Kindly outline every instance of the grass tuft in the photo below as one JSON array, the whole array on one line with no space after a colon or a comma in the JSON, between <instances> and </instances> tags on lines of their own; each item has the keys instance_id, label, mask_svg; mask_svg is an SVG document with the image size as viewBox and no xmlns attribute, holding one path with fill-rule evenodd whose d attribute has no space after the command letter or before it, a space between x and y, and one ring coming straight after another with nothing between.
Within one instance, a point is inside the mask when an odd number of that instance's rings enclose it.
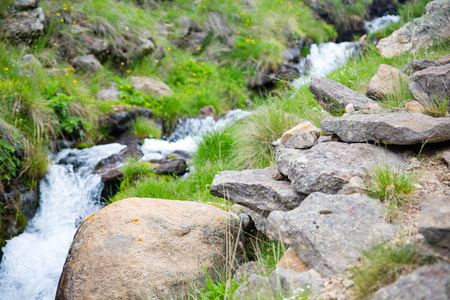
<instances>
[{"instance_id":1,"label":"grass tuft","mask_svg":"<svg viewBox=\"0 0 450 300\"><path fill-rule=\"evenodd\" d=\"M153 120L142 117L138 117L135 121L131 123L130 128L131 134L136 137L139 138L155 138L160 139L162 135L162 131L156 124Z\"/></svg>"},{"instance_id":2,"label":"grass tuft","mask_svg":"<svg viewBox=\"0 0 450 300\"><path fill-rule=\"evenodd\" d=\"M449 99L445 98L442 101L438 100L426 101L428 102L422 104L423 106L423 113L427 115L429 115L433 117L444 117L448 116L449 108L448 104L448 100Z\"/></svg>"}]
</instances>

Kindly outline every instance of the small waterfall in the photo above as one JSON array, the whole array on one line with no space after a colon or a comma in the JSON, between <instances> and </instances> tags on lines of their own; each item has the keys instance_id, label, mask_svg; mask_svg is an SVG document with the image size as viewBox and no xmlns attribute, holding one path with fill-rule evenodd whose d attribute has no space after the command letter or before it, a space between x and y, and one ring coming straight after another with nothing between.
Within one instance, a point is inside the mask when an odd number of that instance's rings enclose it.
<instances>
[{"instance_id":1,"label":"small waterfall","mask_svg":"<svg viewBox=\"0 0 450 300\"><path fill-rule=\"evenodd\" d=\"M366 22L365 27L367 31L369 34L380 30L392 23L396 23L400 21L400 16L392 15L385 15L387 16L380 17Z\"/></svg>"},{"instance_id":2,"label":"small waterfall","mask_svg":"<svg viewBox=\"0 0 450 300\"><path fill-rule=\"evenodd\" d=\"M24 233L8 241L6 247L3 248L4 254L0 267L0 299L28 300L33 299L54 299L58 282L67 254L77 228L85 218L101 209L100 197L103 186L99 176L93 173L96 164L101 160L121 151L125 146L118 144L109 144L81 150L73 149L66 149L60 152L55 158L55 162L51 164L48 174L40 183L40 207L36 215L29 223Z\"/></svg>"}]
</instances>

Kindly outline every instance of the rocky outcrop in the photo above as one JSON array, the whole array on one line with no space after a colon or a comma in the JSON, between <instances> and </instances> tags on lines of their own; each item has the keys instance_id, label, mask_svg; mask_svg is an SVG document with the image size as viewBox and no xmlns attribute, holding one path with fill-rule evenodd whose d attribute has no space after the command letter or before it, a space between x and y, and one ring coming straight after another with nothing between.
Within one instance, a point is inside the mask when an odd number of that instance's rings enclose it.
<instances>
[{"instance_id":1,"label":"rocky outcrop","mask_svg":"<svg viewBox=\"0 0 450 300\"><path fill-rule=\"evenodd\" d=\"M199 203L183 201L137 198L132 198L119 201L109 205L84 221L78 228L64 266L57 290L56 299L94 298L111 299L115 298L152 299L188 299L188 290L193 283L201 283L204 276L203 267L212 272L223 269L227 241L234 244L238 237L239 220L236 215L214 207Z\"/></svg>"},{"instance_id":2,"label":"rocky outcrop","mask_svg":"<svg viewBox=\"0 0 450 300\"><path fill-rule=\"evenodd\" d=\"M342 140L346 142L357 143L375 141L387 144L402 145L409 145L426 142L429 143L435 143L450 140L450 118L434 118L427 115L415 113L376 113L374 114L354 114L343 117L327 117L321 123L323 134L328 135L336 134Z\"/></svg>"},{"instance_id":3,"label":"rocky outcrop","mask_svg":"<svg viewBox=\"0 0 450 300\"><path fill-rule=\"evenodd\" d=\"M418 228L419 232L423 235L429 244L438 246L450 249L450 197L427 194L422 197L420 204L421 209L419 217Z\"/></svg>"},{"instance_id":4,"label":"rocky outcrop","mask_svg":"<svg viewBox=\"0 0 450 300\"><path fill-rule=\"evenodd\" d=\"M244 206L266 217L271 211L280 210L284 211L293 209L297 207L306 196L299 193L297 193L292 189L289 181L277 181L271 177L276 170L272 168L265 168L267 169L238 171L227 171L221 172L215 176L210 191L212 195L219 197Z\"/></svg>"},{"instance_id":5,"label":"rocky outcrop","mask_svg":"<svg viewBox=\"0 0 450 300\"><path fill-rule=\"evenodd\" d=\"M90 72L94 72L94 73L103 68L103 67L100 62L93 54L89 55L77 57L73 60L73 65L75 69Z\"/></svg>"},{"instance_id":6,"label":"rocky outcrop","mask_svg":"<svg viewBox=\"0 0 450 300\"><path fill-rule=\"evenodd\" d=\"M131 79L131 83L136 89L136 90L155 97L160 97L173 95L173 92L164 82L150 78L146 77L132 77Z\"/></svg>"},{"instance_id":7,"label":"rocky outcrop","mask_svg":"<svg viewBox=\"0 0 450 300\"><path fill-rule=\"evenodd\" d=\"M321 143L307 150L299 150L286 148L281 145L277 146L276 153L276 161L279 171L290 179L292 187L297 193L306 194L310 194L316 192L321 192L329 194L336 194L355 176L363 177L369 169L377 165L383 164L387 164L395 168L406 169L407 165L402 157L384 148L368 144L352 144L330 142L326 143Z\"/></svg>"},{"instance_id":8,"label":"rocky outcrop","mask_svg":"<svg viewBox=\"0 0 450 300\"><path fill-rule=\"evenodd\" d=\"M418 101L425 105L435 104L435 102L440 103L450 100L450 63L445 65L436 67L430 67L414 73L411 77L409 85L410 90Z\"/></svg>"},{"instance_id":9,"label":"rocky outcrop","mask_svg":"<svg viewBox=\"0 0 450 300\"><path fill-rule=\"evenodd\" d=\"M355 263L360 256L362 251L369 249L376 243L388 240L394 236L396 231L395 226L387 223L383 220L384 206L378 201L362 194L344 195L328 195L321 193L313 193L305 199L298 208L289 212L272 212L267 219L267 233L273 238L283 241L294 249L302 261L325 277L330 277L346 270L349 264Z\"/></svg>"},{"instance_id":10,"label":"rocky outcrop","mask_svg":"<svg viewBox=\"0 0 450 300\"><path fill-rule=\"evenodd\" d=\"M427 4L425 11L423 16L415 19L404 25L398 30L393 32L390 36L379 41L376 47L381 56L388 58L408 52L414 52L432 45L444 42L450 38L450 24L449 20L450 16L450 2L447 0L437 0Z\"/></svg>"},{"instance_id":11,"label":"rocky outcrop","mask_svg":"<svg viewBox=\"0 0 450 300\"><path fill-rule=\"evenodd\" d=\"M415 299L438 300L449 299L450 269L450 264L445 262L432 265L428 265L421 267L410 274L405 276L402 276L392 284L382 288L375 293L371 299L374 300L397 299Z\"/></svg>"},{"instance_id":12,"label":"rocky outcrop","mask_svg":"<svg viewBox=\"0 0 450 300\"><path fill-rule=\"evenodd\" d=\"M373 99L386 99L390 96L394 96L395 94L400 92L402 83L403 85L407 84L409 78L403 73L399 70L388 65L381 64L375 76L370 79L366 92L367 96Z\"/></svg>"},{"instance_id":13,"label":"rocky outcrop","mask_svg":"<svg viewBox=\"0 0 450 300\"><path fill-rule=\"evenodd\" d=\"M32 10L22 13L16 13L6 19L5 23L1 26L0 31L0 36L9 40L28 40L32 38L35 38L44 34L44 29L46 22L45 14L42 8L39 7Z\"/></svg>"},{"instance_id":14,"label":"rocky outcrop","mask_svg":"<svg viewBox=\"0 0 450 300\"><path fill-rule=\"evenodd\" d=\"M314 95L317 102L326 110L332 113L338 114L339 113L345 111L345 107L349 104L353 104L356 111L364 108L371 104L376 104L378 103L360 93L356 92L341 84L332 80L324 78L322 79L313 78L309 88Z\"/></svg>"}]
</instances>

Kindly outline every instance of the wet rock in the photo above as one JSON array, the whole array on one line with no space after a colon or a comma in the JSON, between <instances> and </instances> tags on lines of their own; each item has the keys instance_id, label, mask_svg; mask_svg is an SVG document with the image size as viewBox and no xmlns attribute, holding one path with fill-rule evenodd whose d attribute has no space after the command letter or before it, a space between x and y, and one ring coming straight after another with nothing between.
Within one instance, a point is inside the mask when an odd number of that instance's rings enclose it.
<instances>
[{"instance_id":1,"label":"wet rock","mask_svg":"<svg viewBox=\"0 0 450 300\"><path fill-rule=\"evenodd\" d=\"M312 269L306 272L298 273L292 270L288 269L281 268L277 268L269 275L269 284L271 288L273 294L277 295L281 294L285 294L289 296L293 295L296 290L300 289L304 289L306 294L311 295L317 295L319 291L323 288L323 280L318 272Z\"/></svg>"},{"instance_id":2,"label":"wet rock","mask_svg":"<svg viewBox=\"0 0 450 300\"><path fill-rule=\"evenodd\" d=\"M413 113L380 113L378 114L355 114L344 117L327 117L321 123L323 134L327 135L336 134L342 140L346 142L357 143L375 141L387 144L402 145L409 145L426 142L429 143L435 143L450 140L450 118L434 118L428 115Z\"/></svg>"},{"instance_id":3,"label":"wet rock","mask_svg":"<svg viewBox=\"0 0 450 300\"><path fill-rule=\"evenodd\" d=\"M431 194L425 194L420 201L420 206L421 210L419 215L418 228L419 232L424 236L428 243L446 248L450 248L450 197Z\"/></svg>"},{"instance_id":4,"label":"wet rock","mask_svg":"<svg viewBox=\"0 0 450 300\"><path fill-rule=\"evenodd\" d=\"M209 116L214 117L216 115L216 111L214 107L215 106L209 105L201 108L198 115L200 117L207 117Z\"/></svg>"},{"instance_id":5,"label":"wet rock","mask_svg":"<svg viewBox=\"0 0 450 300\"><path fill-rule=\"evenodd\" d=\"M141 108L137 109L132 109L128 111L123 111L109 114L102 118L100 121L101 126L106 129L114 136L118 136L123 133L127 130L131 122L135 120L136 118L141 116L146 118L151 119L153 115L152 110L145 108Z\"/></svg>"},{"instance_id":6,"label":"wet rock","mask_svg":"<svg viewBox=\"0 0 450 300\"><path fill-rule=\"evenodd\" d=\"M273 299L271 295L272 293L270 287L268 278L256 274L252 274L248 279L248 281L240 285L238 289L235 292L232 297L233 300L250 300L269 299L267 300Z\"/></svg>"},{"instance_id":7,"label":"wet rock","mask_svg":"<svg viewBox=\"0 0 450 300\"><path fill-rule=\"evenodd\" d=\"M397 233L394 225L386 223L383 218L384 212L384 207L380 202L365 195L358 194L348 195L328 195L321 193L313 193L305 199L298 208L289 212L272 212L267 219L267 233L273 238L283 241L294 249L302 261L325 277L330 277L345 271L350 264L355 263L360 256L362 251L370 249L374 244L391 239Z\"/></svg>"},{"instance_id":8,"label":"wet rock","mask_svg":"<svg viewBox=\"0 0 450 300\"><path fill-rule=\"evenodd\" d=\"M317 102L326 110L332 113L339 113L345 110L345 107L349 104L353 104L356 111L364 108L369 104L376 104L376 102L360 93L356 92L341 84L332 80L324 78L322 79L313 78L309 88Z\"/></svg>"},{"instance_id":9,"label":"wet rock","mask_svg":"<svg viewBox=\"0 0 450 300\"><path fill-rule=\"evenodd\" d=\"M44 29L46 21L45 14L42 8L38 7L39 8L22 13L17 13L6 19L5 23L1 26L0 31L0 37L13 40L19 39L26 40L37 37L44 34Z\"/></svg>"},{"instance_id":10,"label":"wet rock","mask_svg":"<svg viewBox=\"0 0 450 300\"><path fill-rule=\"evenodd\" d=\"M450 98L450 64L437 67L430 67L421 71L414 73L411 77L409 85L409 89L413 94L416 100L420 102L425 105L430 105L430 103L448 101ZM449 8L450 11L450 5Z\"/></svg>"},{"instance_id":11,"label":"wet rock","mask_svg":"<svg viewBox=\"0 0 450 300\"><path fill-rule=\"evenodd\" d=\"M298 273L301 273L306 271L309 269L307 265L303 262L293 248L289 248L283 255L279 261L277 265L277 268L288 269Z\"/></svg>"},{"instance_id":12,"label":"wet rock","mask_svg":"<svg viewBox=\"0 0 450 300\"><path fill-rule=\"evenodd\" d=\"M94 55L90 54L90 55L76 57L73 61L73 65L75 69L90 72L96 72L101 69L103 68L103 67L100 62Z\"/></svg>"},{"instance_id":13,"label":"wet rock","mask_svg":"<svg viewBox=\"0 0 450 300\"><path fill-rule=\"evenodd\" d=\"M233 279L237 282L242 282L249 279L250 276L254 274L258 275L262 273L264 271L261 265L257 262L252 261L242 264L235 273Z\"/></svg>"},{"instance_id":14,"label":"wet rock","mask_svg":"<svg viewBox=\"0 0 450 300\"><path fill-rule=\"evenodd\" d=\"M123 166L126 159L126 156L122 154L115 154L103 160L98 163L95 169L95 173L101 176L102 182L120 182L123 174L120 169Z\"/></svg>"},{"instance_id":15,"label":"wet rock","mask_svg":"<svg viewBox=\"0 0 450 300\"><path fill-rule=\"evenodd\" d=\"M159 162L159 166L157 166L154 170L155 174L168 175L174 175L181 176L185 174L187 170L186 169L186 161L183 159L169 159L167 160L162 160Z\"/></svg>"},{"instance_id":16,"label":"wet rock","mask_svg":"<svg viewBox=\"0 0 450 300\"><path fill-rule=\"evenodd\" d=\"M272 178L272 174L276 171L272 168L266 168L266 169L238 171L226 171L218 173L215 177L211 186L210 192L213 195L247 207L254 211L266 217L269 212L277 210L288 210L296 208L306 196L298 193L291 188L290 182L286 181L277 181Z\"/></svg>"},{"instance_id":17,"label":"wet rock","mask_svg":"<svg viewBox=\"0 0 450 300\"><path fill-rule=\"evenodd\" d=\"M406 52L413 53L418 50L426 48L426 47L444 42L450 38L450 24L449 20L450 16L450 2L446 0L437 0L427 4L423 16L415 19L404 25L398 30L394 31L390 36L379 41L376 47L381 56L389 58Z\"/></svg>"},{"instance_id":18,"label":"wet rock","mask_svg":"<svg viewBox=\"0 0 450 300\"><path fill-rule=\"evenodd\" d=\"M424 70L425 69L429 67L436 67L441 65L441 63L435 60L430 60L424 59L426 60L416 60L410 61L403 66L401 70L404 74L410 75L418 71Z\"/></svg>"},{"instance_id":19,"label":"wet rock","mask_svg":"<svg viewBox=\"0 0 450 300\"><path fill-rule=\"evenodd\" d=\"M291 137L297 133L302 132L312 132L316 134L320 135L320 131L313 125L309 122L304 122L290 129L284 133L283 134L281 138L281 142L284 146L285 145Z\"/></svg>"},{"instance_id":20,"label":"wet rock","mask_svg":"<svg viewBox=\"0 0 450 300\"><path fill-rule=\"evenodd\" d=\"M366 96L373 99L385 99L396 94L400 92L401 85L407 83L409 78L403 73L397 69L385 64L381 64L375 76L370 79L366 92Z\"/></svg>"},{"instance_id":21,"label":"wet rock","mask_svg":"<svg viewBox=\"0 0 450 300\"><path fill-rule=\"evenodd\" d=\"M100 90L97 94L96 97L98 100L103 101L111 101L115 100L119 98L119 89L114 84L109 87L110 88Z\"/></svg>"},{"instance_id":22,"label":"wet rock","mask_svg":"<svg viewBox=\"0 0 450 300\"><path fill-rule=\"evenodd\" d=\"M132 77L131 79L131 83L136 89L136 90L155 97L160 97L173 95L173 92L164 82L150 78L146 77Z\"/></svg>"},{"instance_id":23,"label":"wet rock","mask_svg":"<svg viewBox=\"0 0 450 300\"><path fill-rule=\"evenodd\" d=\"M373 300L396 299L412 299L441 300L449 298L450 274L450 264L445 262L436 264L422 266L409 275L402 276L392 284L382 288L375 293L371 299Z\"/></svg>"},{"instance_id":24,"label":"wet rock","mask_svg":"<svg viewBox=\"0 0 450 300\"><path fill-rule=\"evenodd\" d=\"M37 0L14 0L14 2L13 6L18 10L24 10L33 9L37 7Z\"/></svg>"},{"instance_id":25,"label":"wet rock","mask_svg":"<svg viewBox=\"0 0 450 300\"><path fill-rule=\"evenodd\" d=\"M290 149L279 145L276 150L276 163L279 171L290 179L292 188L298 193L305 194L310 194L314 192L321 192L329 194L337 194L351 178L356 176L363 177L369 169L376 165L387 164L394 168L406 169L407 165L402 156L396 154L384 148L368 144L352 144L328 142L329 143L321 143L307 150Z\"/></svg>"},{"instance_id":26,"label":"wet rock","mask_svg":"<svg viewBox=\"0 0 450 300\"><path fill-rule=\"evenodd\" d=\"M207 268L211 275L216 270L222 270L225 263L227 238L233 246L238 237L239 220L236 215L217 208L196 202L139 198L131 198L116 202L105 207L82 223L78 229L67 257L56 293L56 299L91 298L111 299L116 298L151 299L155 298L172 299L184 299L193 282L203 283L205 274L201 266Z\"/></svg>"}]
</instances>

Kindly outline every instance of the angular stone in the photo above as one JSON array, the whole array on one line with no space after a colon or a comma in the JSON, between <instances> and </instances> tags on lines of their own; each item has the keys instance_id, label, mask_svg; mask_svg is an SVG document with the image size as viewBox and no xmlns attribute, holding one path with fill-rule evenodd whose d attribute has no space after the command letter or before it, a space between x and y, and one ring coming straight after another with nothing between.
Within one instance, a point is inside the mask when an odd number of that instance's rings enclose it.
<instances>
[{"instance_id":1,"label":"angular stone","mask_svg":"<svg viewBox=\"0 0 450 300\"><path fill-rule=\"evenodd\" d=\"M266 169L238 171L226 171L218 173L215 177L212 183L210 192L213 195L247 207L254 211L266 216L272 211L279 210L285 211L293 209L297 207L306 196L298 193L296 193L291 187L290 181L277 181L272 178L272 175L276 170L272 168L266 168Z\"/></svg>"},{"instance_id":2,"label":"angular stone","mask_svg":"<svg viewBox=\"0 0 450 300\"><path fill-rule=\"evenodd\" d=\"M105 207L82 223L78 229L67 257L57 289L56 299L184 299L193 283L201 283L205 275L203 266L212 274L215 269L222 270L225 263L224 259L227 255L225 243L227 239L233 246L237 238L237 228L239 228L239 219L236 215L217 208L196 202L138 198L132 198L116 202ZM237 259L241 259L238 252Z\"/></svg>"},{"instance_id":3,"label":"angular stone","mask_svg":"<svg viewBox=\"0 0 450 300\"><path fill-rule=\"evenodd\" d=\"M378 114L355 114L344 117L327 117L321 123L322 130L324 135L336 134L342 140L346 142L356 143L376 141L387 144L402 145L409 145L426 142L429 143L435 143L450 140L450 117L434 118L427 115L415 113L380 113Z\"/></svg>"},{"instance_id":4,"label":"angular stone","mask_svg":"<svg viewBox=\"0 0 450 300\"><path fill-rule=\"evenodd\" d=\"M358 144L336 143L332 142L330 143L321 143L307 150L299 150L286 148L282 146L277 147L276 152L276 161L279 171L288 177L292 181L291 186L296 192L304 194L310 194L314 192L321 192L329 194L337 194L349 180L355 176L364 177L370 168L382 164L387 164L394 168L406 169L407 165L402 156L396 154L384 148L368 144Z\"/></svg>"},{"instance_id":5,"label":"angular stone","mask_svg":"<svg viewBox=\"0 0 450 300\"><path fill-rule=\"evenodd\" d=\"M16 40L17 39L25 40L39 36L44 34L45 20L46 20L44 11L43 11L42 7L37 7L36 9L27 11L25 14L19 14L13 15L13 18L8 18L5 22L0 28L0 37Z\"/></svg>"},{"instance_id":6,"label":"angular stone","mask_svg":"<svg viewBox=\"0 0 450 300\"><path fill-rule=\"evenodd\" d=\"M284 133L283 134L281 138L281 142L283 145L295 134L301 132L305 132L312 131L320 134L319 130L313 125L312 126L311 122L304 122L290 129Z\"/></svg>"},{"instance_id":7,"label":"angular stone","mask_svg":"<svg viewBox=\"0 0 450 300\"><path fill-rule=\"evenodd\" d=\"M101 101L111 101L115 100L119 98L119 90L115 85L111 85L109 88L100 90L100 91L97 93L96 98Z\"/></svg>"},{"instance_id":8,"label":"angular stone","mask_svg":"<svg viewBox=\"0 0 450 300\"><path fill-rule=\"evenodd\" d=\"M413 53L420 49L423 49L429 46L442 43L450 38L450 22L448 21L450 17L450 2L447 0L437 0L427 4L423 16L419 18L414 19L410 22L404 25L399 29L395 31L388 37L380 40L376 47L381 56L389 58L406 52Z\"/></svg>"},{"instance_id":9,"label":"angular stone","mask_svg":"<svg viewBox=\"0 0 450 300\"><path fill-rule=\"evenodd\" d=\"M384 221L384 207L380 202L365 195L358 194L348 195L328 195L321 193L313 193L305 199L298 208L289 212L272 212L267 219L267 234L276 239L284 242L293 248L302 260L310 267L316 270L324 277L331 277L346 270L349 265L355 263L363 251L371 248L374 244L388 240L395 236L396 230L395 226Z\"/></svg>"},{"instance_id":10,"label":"angular stone","mask_svg":"<svg viewBox=\"0 0 450 300\"><path fill-rule=\"evenodd\" d=\"M401 70L404 74L410 75L418 71L424 70L425 69L429 67L434 67L439 66L441 65L440 61L424 59L426 60L416 60L410 61L403 66Z\"/></svg>"},{"instance_id":11,"label":"angular stone","mask_svg":"<svg viewBox=\"0 0 450 300\"><path fill-rule=\"evenodd\" d=\"M183 159L170 159L166 160L162 160L159 162L159 166L156 167L154 171L156 174L167 175L174 175L181 176L185 174L186 172L186 161Z\"/></svg>"},{"instance_id":12,"label":"angular stone","mask_svg":"<svg viewBox=\"0 0 450 300\"><path fill-rule=\"evenodd\" d=\"M288 269L298 273L306 272L309 268L308 267L300 258L293 248L290 247L283 255L279 261L277 265L277 269L278 268Z\"/></svg>"},{"instance_id":13,"label":"angular stone","mask_svg":"<svg viewBox=\"0 0 450 300\"><path fill-rule=\"evenodd\" d=\"M409 88L413 94L416 100L420 102L425 105L432 103L433 105L435 100L439 102L447 101L447 105L450 98L450 64L437 67L430 67L421 71L419 71L413 74L410 79Z\"/></svg>"},{"instance_id":14,"label":"angular stone","mask_svg":"<svg viewBox=\"0 0 450 300\"><path fill-rule=\"evenodd\" d=\"M132 77L131 80L131 84L139 91L149 95L153 95L155 97L160 97L173 95L173 92L164 82L150 78L146 77Z\"/></svg>"},{"instance_id":15,"label":"angular stone","mask_svg":"<svg viewBox=\"0 0 450 300\"><path fill-rule=\"evenodd\" d=\"M417 101L410 101L405 104L405 109L410 112L415 113L422 113L424 109L422 105Z\"/></svg>"},{"instance_id":16,"label":"angular stone","mask_svg":"<svg viewBox=\"0 0 450 300\"><path fill-rule=\"evenodd\" d=\"M392 284L382 288L375 293L371 299L374 300L397 299L406 300L408 299L439 300L449 299L450 275L450 264L445 262L432 265L426 265L419 268L409 275L402 276Z\"/></svg>"},{"instance_id":17,"label":"angular stone","mask_svg":"<svg viewBox=\"0 0 450 300\"><path fill-rule=\"evenodd\" d=\"M126 159L125 155L121 154L115 154L101 161L97 164L95 173L101 176L102 182L109 182L118 181L123 175L120 169L123 166Z\"/></svg>"},{"instance_id":18,"label":"angular stone","mask_svg":"<svg viewBox=\"0 0 450 300\"><path fill-rule=\"evenodd\" d=\"M449 167L450 167L450 151L445 151L442 156L443 160L446 162Z\"/></svg>"},{"instance_id":19,"label":"angular stone","mask_svg":"<svg viewBox=\"0 0 450 300\"><path fill-rule=\"evenodd\" d=\"M286 147L290 148L301 149L308 149L315 145L317 143L318 135L320 136L320 134L315 133L312 131L308 131L306 132L298 132L293 135L286 143Z\"/></svg>"},{"instance_id":20,"label":"angular stone","mask_svg":"<svg viewBox=\"0 0 450 300\"><path fill-rule=\"evenodd\" d=\"M431 245L438 245L446 248L450 248L450 197L430 194L425 194L422 198L420 202L421 211L420 212L418 224L418 230Z\"/></svg>"},{"instance_id":21,"label":"angular stone","mask_svg":"<svg viewBox=\"0 0 450 300\"><path fill-rule=\"evenodd\" d=\"M339 113L345 110L345 107L349 104L353 104L356 111L367 107L368 104L376 104L376 102L362 94L352 90L342 84L326 78L321 79L313 78L309 88L314 95L317 102L326 110L332 113Z\"/></svg>"},{"instance_id":22,"label":"angular stone","mask_svg":"<svg viewBox=\"0 0 450 300\"><path fill-rule=\"evenodd\" d=\"M298 273L289 269L277 268L269 275L269 284L274 295L286 294L288 296L292 295L296 290L300 289L304 289L306 294L311 295L316 295L323 287L323 280L318 272L312 269L306 272Z\"/></svg>"},{"instance_id":23,"label":"angular stone","mask_svg":"<svg viewBox=\"0 0 450 300\"><path fill-rule=\"evenodd\" d=\"M37 0L14 0L14 6L16 10L22 10L33 9L37 7Z\"/></svg>"},{"instance_id":24,"label":"angular stone","mask_svg":"<svg viewBox=\"0 0 450 300\"><path fill-rule=\"evenodd\" d=\"M236 204L232 206L232 212L233 212L238 215L243 214L247 215L251 220L251 222L258 231L264 233L266 230L266 218L264 217L260 214L244 206L237 204Z\"/></svg>"},{"instance_id":25,"label":"angular stone","mask_svg":"<svg viewBox=\"0 0 450 300\"><path fill-rule=\"evenodd\" d=\"M381 64L375 76L370 79L365 95L373 99L385 99L399 92L402 84L406 85L409 78L403 73L397 69L385 64Z\"/></svg>"},{"instance_id":26,"label":"angular stone","mask_svg":"<svg viewBox=\"0 0 450 300\"><path fill-rule=\"evenodd\" d=\"M80 70L91 72L96 72L101 69L103 68L103 67L100 62L94 55L91 54L89 55L77 57L73 60L73 65L75 69Z\"/></svg>"}]
</instances>

